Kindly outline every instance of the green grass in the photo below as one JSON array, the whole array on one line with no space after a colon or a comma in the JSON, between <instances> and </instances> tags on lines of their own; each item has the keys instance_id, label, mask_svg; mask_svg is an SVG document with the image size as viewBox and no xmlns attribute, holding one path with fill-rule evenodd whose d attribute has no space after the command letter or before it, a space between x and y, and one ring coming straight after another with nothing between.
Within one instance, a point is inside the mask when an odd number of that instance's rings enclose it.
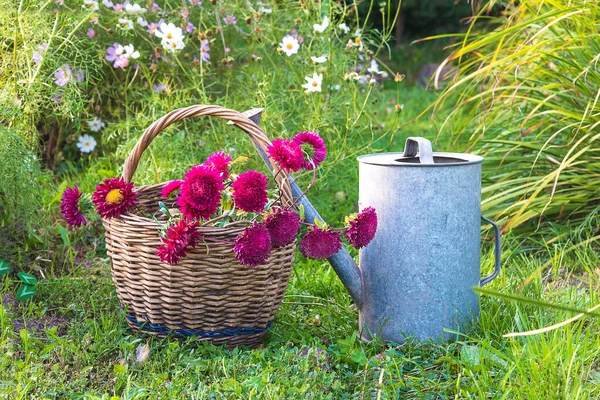
<instances>
[{"instance_id":1,"label":"green grass","mask_svg":"<svg viewBox=\"0 0 600 400\"><path fill-rule=\"evenodd\" d=\"M592 399L600 396L598 320L586 317L553 332L522 338L503 338L504 334L548 326L572 317L572 313L482 296L481 323L463 332L458 342L443 344L409 342L399 347L378 342L366 344L356 340L358 312L328 263L306 261L299 254L283 304L261 348L225 350L210 345L134 334L127 326L110 277L110 268L103 249L100 225L96 219L87 232L71 232L73 258L52 257L52 262L37 261L46 276L32 301L20 303L12 301L16 283L7 279L1 289L3 301L0 311L0 397L15 398L177 398L265 398L322 398L429 399L464 398L488 399L539 398ZM489 287L494 290L579 309L588 309L597 302L599 256L591 245L572 248L565 240L549 245L510 236L504 243L504 272ZM311 197L325 217L335 223L353 209L357 194L357 162L348 156L324 176ZM406 122L423 109L436 95L405 87L398 98L394 91L384 91L375 101L385 125L395 121L394 113L386 113L384 103L400 101L406 105L397 122ZM430 120L422 119L374 145L375 149L401 152L406 135L435 136ZM493 262L491 243L485 243L482 255L483 273L490 271ZM146 344L150 347L150 358L141 364L134 361L137 348ZM97 179L92 170L78 178L92 185ZM453 150L441 140L435 146L441 150ZM315 355L324 350L323 360ZM53 251L63 250L57 244Z\"/></svg>"},{"instance_id":2,"label":"green grass","mask_svg":"<svg viewBox=\"0 0 600 400\"><path fill-rule=\"evenodd\" d=\"M461 398L555 398L576 399L597 398L600 394L600 373L597 368L600 354L599 320L583 318L556 331L525 338L503 338L502 334L546 326L568 318L571 314L484 297L480 324L464 332L460 341L444 345L410 342L401 346L390 346L380 343L364 344L355 339L358 314L330 266L298 259L284 302L262 348L255 350L239 348L231 350L196 343L134 335L127 327L110 278L109 263L96 258L91 265L43 285L33 302L9 303L12 286L6 283L2 292L5 304L0 307L0 396L11 398L127 398L419 398L428 399ZM595 268L600 261L593 248L581 247L535 277L519 294L584 309L595 303L592 290L599 284ZM552 254L534 250L512 239L505 246L505 270L490 287L508 293L519 292L522 282ZM141 364L134 361L136 348L147 343L151 350L149 359ZM59 327L44 330L38 327L45 319ZM318 348L327 351L329 357L318 360L315 355ZM485 251L483 265L491 266L491 252ZM21 318L29 321L27 329L18 330ZM306 349L314 356L304 357L299 354Z\"/></svg>"}]
</instances>

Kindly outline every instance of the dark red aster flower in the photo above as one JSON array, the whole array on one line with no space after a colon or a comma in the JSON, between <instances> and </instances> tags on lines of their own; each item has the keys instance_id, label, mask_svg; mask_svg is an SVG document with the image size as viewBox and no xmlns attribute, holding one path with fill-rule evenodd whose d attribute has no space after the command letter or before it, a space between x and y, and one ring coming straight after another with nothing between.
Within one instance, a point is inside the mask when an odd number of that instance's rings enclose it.
<instances>
[{"instance_id":1,"label":"dark red aster flower","mask_svg":"<svg viewBox=\"0 0 600 400\"><path fill-rule=\"evenodd\" d=\"M190 219L198 218L205 219L209 219L211 214L215 213L220 203L221 197L221 192L224 188L222 179L219 172L203 165L196 165L185 174L178 199L178 205L183 215Z\"/></svg>"},{"instance_id":2,"label":"dark red aster flower","mask_svg":"<svg viewBox=\"0 0 600 400\"><path fill-rule=\"evenodd\" d=\"M340 234L329 229L323 230L315 225L311 230L310 227L308 233L304 235L300 243L300 251L304 257L314 259L323 259L331 257L341 249L341 243Z\"/></svg>"},{"instance_id":3,"label":"dark red aster flower","mask_svg":"<svg viewBox=\"0 0 600 400\"><path fill-rule=\"evenodd\" d=\"M163 187L162 192L162 197L167 198L173 192L180 189L182 182L181 180L173 180L168 183Z\"/></svg>"},{"instance_id":4,"label":"dark red aster flower","mask_svg":"<svg viewBox=\"0 0 600 400\"><path fill-rule=\"evenodd\" d=\"M93 193L92 200L98 213L104 218L111 218L120 216L121 214L130 210L136 203L136 193L132 191L135 185L131 182L125 182L123 178L108 178L96 187L96 191Z\"/></svg>"},{"instance_id":5,"label":"dark red aster flower","mask_svg":"<svg viewBox=\"0 0 600 400\"><path fill-rule=\"evenodd\" d=\"M302 150L299 146L288 139L277 139L272 142L272 145L267 148L270 158L274 161L286 172L300 170L304 162Z\"/></svg>"},{"instance_id":6,"label":"dark red aster flower","mask_svg":"<svg viewBox=\"0 0 600 400\"><path fill-rule=\"evenodd\" d=\"M367 207L354 218L350 220L345 234L348 241L355 248L359 249L369 244L374 237L376 232L378 223L376 211L373 207Z\"/></svg>"},{"instance_id":7,"label":"dark red aster flower","mask_svg":"<svg viewBox=\"0 0 600 400\"><path fill-rule=\"evenodd\" d=\"M231 158L230 156L223 152L215 152L209 156L206 160L203 165L214 169L220 172L221 176L225 181L229 176L229 171L228 169L230 164Z\"/></svg>"},{"instance_id":8,"label":"dark red aster flower","mask_svg":"<svg viewBox=\"0 0 600 400\"><path fill-rule=\"evenodd\" d=\"M254 266L264 264L269 257L271 250L271 239L265 225L255 222L251 227L247 227L244 232L237 237L235 241L234 252L241 265Z\"/></svg>"},{"instance_id":9,"label":"dark red aster flower","mask_svg":"<svg viewBox=\"0 0 600 400\"><path fill-rule=\"evenodd\" d=\"M268 180L266 176L254 170L250 170L239 175L232 185L233 191L233 199L236 206L242 210L248 212L262 212L268 201L267 184Z\"/></svg>"},{"instance_id":10,"label":"dark red aster flower","mask_svg":"<svg viewBox=\"0 0 600 400\"><path fill-rule=\"evenodd\" d=\"M292 210L279 208L272 214L267 217L265 223L271 237L273 247L279 247L288 245L294 241L300 229L300 216Z\"/></svg>"},{"instance_id":11,"label":"dark red aster flower","mask_svg":"<svg viewBox=\"0 0 600 400\"><path fill-rule=\"evenodd\" d=\"M322 138L317 134L313 132L300 132L293 138L293 142L302 148L304 154L306 154L307 158L303 160L302 168L309 170L312 170L320 165L325 158L327 153L326 151L326 147Z\"/></svg>"},{"instance_id":12,"label":"dark red aster flower","mask_svg":"<svg viewBox=\"0 0 600 400\"><path fill-rule=\"evenodd\" d=\"M165 236L161 236L161 240L166 244L157 247L157 252L162 262L166 262L170 264L177 264L181 258L185 257L190 248L195 248L196 245L201 238L201 235L198 229L198 222L195 220L191 221L185 218L183 218L167 229Z\"/></svg>"},{"instance_id":13,"label":"dark red aster flower","mask_svg":"<svg viewBox=\"0 0 600 400\"><path fill-rule=\"evenodd\" d=\"M61 204L60 208L63 215L65 219L70 226L77 227L88 224L87 223L86 219L82 213L79 208L79 201L83 194L84 193L79 191L78 186L74 186L73 188L67 188L63 193L61 200Z\"/></svg>"}]
</instances>

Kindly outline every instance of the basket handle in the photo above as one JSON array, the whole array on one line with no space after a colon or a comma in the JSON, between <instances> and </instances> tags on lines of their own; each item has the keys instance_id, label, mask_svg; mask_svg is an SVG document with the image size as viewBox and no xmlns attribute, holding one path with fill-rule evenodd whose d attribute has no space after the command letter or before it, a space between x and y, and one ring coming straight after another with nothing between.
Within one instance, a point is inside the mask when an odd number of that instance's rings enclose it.
<instances>
[{"instance_id":1,"label":"basket handle","mask_svg":"<svg viewBox=\"0 0 600 400\"><path fill-rule=\"evenodd\" d=\"M208 105L194 105L171 111L153 123L147 128L134 147L124 163L123 178L126 182L130 182L138 166L140 160L143 153L157 135L173 123L187 118L203 116L209 116L224 119L236 126L249 135L253 143L266 154L271 142L268 138L265 133L257 124L241 113L220 106ZM278 164L272 162L274 178L282 194L282 200L287 204L292 204L292 195L289 181L286 174L276 165Z\"/></svg>"}]
</instances>

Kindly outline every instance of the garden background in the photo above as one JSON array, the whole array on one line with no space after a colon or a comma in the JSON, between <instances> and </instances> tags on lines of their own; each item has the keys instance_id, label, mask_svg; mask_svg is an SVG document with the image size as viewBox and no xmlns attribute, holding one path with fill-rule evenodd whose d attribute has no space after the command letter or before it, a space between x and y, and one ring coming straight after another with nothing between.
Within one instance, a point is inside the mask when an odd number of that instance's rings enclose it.
<instances>
[{"instance_id":1,"label":"garden background","mask_svg":"<svg viewBox=\"0 0 600 400\"><path fill-rule=\"evenodd\" d=\"M228 1L171 1L114 3L107 0L0 1L0 270L8 272L1 281L0 330L0 397L24 398L598 398L600 380L598 323L593 309L598 302L598 192L600 184L598 42L598 3L579 0L569 2L532 0L459 3L407 1L399 9L396 2ZM481 324L461 334L459 341L444 345L410 341L402 347L356 340L357 311L328 263L297 258L284 302L262 348L229 350L171 339L163 340L134 335L127 327L111 281L100 219L91 220L83 230L69 230L58 212L62 191L76 184L89 193L104 178L121 174L123 161L145 128L169 110L193 104L216 104L241 111L263 106L262 126L270 137L290 137L301 131L317 131L325 140L329 153L310 197L327 221L340 225L343 216L356 211L358 179L356 155L384 151L401 151L407 135L431 138L437 151L468 152L484 155L482 213L501 222L504 235L502 275L483 293ZM216 150L228 151L246 167L263 168L246 136L223 123L201 118L171 127L152 144L134 178L136 184L156 183L175 178ZM438 91L417 85L419 71L428 61L456 67ZM183 28L182 49L164 50L155 32L161 20ZM37 279L35 296L18 302L21 271ZM493 257L489 232L484 231L482 270L492 269ZM294 38L297 52L289 52L280 44L286 35ZM524 336L503 336L543 328L547 331ZM317 80L319 90L306 91L306 81ZM308 175L298 177L305 186L311 179Z\"/></svg>"}]
</instances>

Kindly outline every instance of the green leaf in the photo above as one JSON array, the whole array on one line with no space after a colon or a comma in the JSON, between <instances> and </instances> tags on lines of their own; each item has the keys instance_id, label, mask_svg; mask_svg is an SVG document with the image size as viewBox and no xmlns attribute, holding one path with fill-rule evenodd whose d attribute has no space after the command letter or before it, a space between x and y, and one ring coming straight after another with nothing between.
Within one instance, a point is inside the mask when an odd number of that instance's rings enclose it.
<instances>
[{"instance_id":1,"label":"green leaf","mask_svg":"<svg viewBox=\"0 0 600 400\"><path fill-rule=\"evenodd\" d=\"M36 277L30 274L22 272L19 272L17 275L22 282L28 285L35 286L37 282L37 281Z\"/></svg>"},{"instance_id":2,"label":"green leaf","mask_svg":"<svg viewBox=\"0 0 600 400\"><path fill-rule=\"evenodd\" d=\"M7 261L0 260L0 276L3 276L8 274L10 270L10 266Z\"/></svg>"},{"instance_id":3,"label":"green leaf","mask_svg":"<svg viewBox=\"0 0 600 400\"><path fill-rule=\"evenodd\" d=\"M64 245L70 247L71 245L71 243L68 234L68 230L61 225L58 225L58 229L59 231Z\"/></svg>"},{"instance_id":4,"label":"green leaf","mask_svg":"<svg viewBox=\"0 0 600 400\"><path fill-rule=\"evenodd\" d=\"M470 368L474 368L479 367L481 363L480 354L480 349L476 346L464 345L461 350L461 358L465 365Z\"/></svg>"},{"instance_id":5,"label":"green leaf","mask_svg":"<svg viewBox=\"0 0 600 400\"><path fill-rule=\"evenodd\" d=\"M115 375L119 375L124 374L128 371L127 370L125 366L121 364L115 364L114 367L114 371Z\"/></svg>"},{"instance_id":6,"label":"green leaf","mask_svg":"<svg viewBox=\"0 0 600 400\"><path fill-rule=\"evenodd\" d=\"M16 295L16 299L19 301L25 300L30 298L34 296L36 292L36 287L31 285L26 284L22 284L18 289Z\"/></svg>"},{"instance_id":7,"label":"green leaf","mask_svg":"<svg viewBox=\"0 0 600 400\"><path fill-rule=\"evenodd\" d=\"M363 350L361 350L351 355L350 359L357 364L363 366L367 364L368 360Z\"/></svg>"},{"instance_id":8,"label":"green leaf","mask_svg":"<svg viewBox=\"0 0 600 400\"><path fill-rule=\"evenodd\" d=\"M302 221L306 220L305 219L305 209L303 205L304 204L300 204L299 209L299 214L301 218Z\"/></svg>"}]
</instances>

